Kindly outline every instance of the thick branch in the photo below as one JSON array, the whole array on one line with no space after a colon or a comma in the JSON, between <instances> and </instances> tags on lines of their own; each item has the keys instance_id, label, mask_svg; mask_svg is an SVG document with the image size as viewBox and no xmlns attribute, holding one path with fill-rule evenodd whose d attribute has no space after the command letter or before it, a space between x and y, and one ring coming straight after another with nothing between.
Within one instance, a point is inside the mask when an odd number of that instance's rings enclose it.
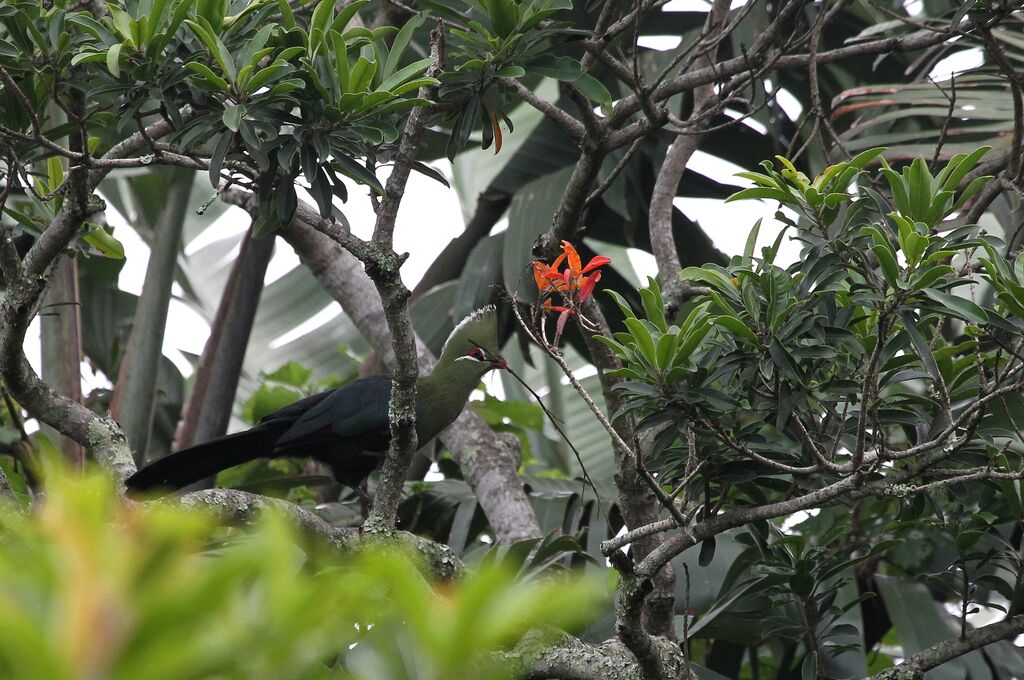
<instances>
[{"instance_id":1,"label":"thick branch","mask_svg":"<svg viewBox=\"0 0 1024 680\"><path fill-rule=\"evenodd\" d=\"M594 188L606 152L593 148L585 147L571 174L555 215L551 229L540 236L533 246L533 254L540 259L550 259L558 250L562 240L575 240L581 228L587 199Z\"/></svg>"},{"instance_id":2,"label":"thick branch","mask_svg":"<svg viewBox=\"0 0 1024 680\"><path fill-rule=\"evenodd\" d=\"M958 636L932 646L907 658L903 663L872 676L872 680L905 680L910 677L919 678L923 677L922 673L963 655L992 643L1012 638L1024 633L1024 615L1019 615L1010 619L987 625L969 632L962 638Z\"/></svg>"},{"instance_id":3,"label":"thick branch","mask_svg":"<svg viewBox=\"0 0 1024 680\"><path fill-rule=\"evenodd\" d=\"M211 327L211 333L204 347L196 373L194 387L185 405L180 423L175 432L174 450L180 450L225 434L230 418L240 376L267 269L274 252L275 237L270 235L254 240L251 227L244 237L240 253L234 264Z\"/></svg>"},{"instance_id":4,"label":"thick branch","mask_svg":"<svg viewBox=\"0 0 1024 680\"><path fill-rule=\"evenodd\" d=\"M124 355L121 361L119 375L111 406L111 412L122 428L132 447L143 457L147 448L156 398L158 367L161 358L168 308L172 294L172 287L189 198L193 183L193 173L189 171L176 171L171 174L167 188L167 199L156 221L154 242Z\"/></svg>"},{"instance_id":5,"label":"thick branch","mask_svg":"<svg viewBox=\"0 0 1024 680\"><path fill-rule=\"evenodd\" d=\"M284 514L306 535L314 539L323 540L340 552L350 555L363 544L359 529L333 526L315 514L289 502L233 489L210 489L190 493L173 501L185 507L199 508L215 512L224 521L243 524L252 523L263 510L273 509ZM435 577L442 579L450 579L459 575L463 570L463 565L449 547L406 532L398 532L396 536L400 544L421 555Z\"/></svg>"},{"instance_id":6,"label":"thick branch","mask_svg":"<svg viewBox=\"0 0 1024 680\"><path fill-rule=\"evenodd\" d=\"M28 363L23 350L28 325L37 312L54 266L80 228L88 213L84 200L86 184L84 168L71 168L68 182L78 185L25 257L21 274L9 287L0 305L0 373L14 397L33 415L84 446L95 459L113 474L118 484L136 470L130 449L121 430L112 419L99 417L80 403L56 392L43 382Z\"/></svg>"},{"instance_id":7,"label":"thick branch","mask_svg":"<svg viewBox=\"0 0 1024 680\"><path fill-rule=\"evenodd\" d=\"M586 132L583 124L567 112L554 104L543 99L529 88L516 80L510 80L511 84L521 99L540 112L557 124L572 138L578 140L582 140Z\"/></svg>"},{"instance_id":8,"label":"thick branch","mask_svg":"<svg viewBox=\"0 0 1024 680\"><path fill-rule=\"evenodd\" d=\"M78 285L78 265L76 260L62 257L54 268L40 317L41 353L41 371L44 382L77 403L82 401L81 380L81 368L82 355L80 301ZM53 429L46 425L44 432L63 453L65 461L73 467L81 468L84 462L84 451L79 443L65 437L58 437Z\"/></svg>"},{"instance_id":9,"label":"thick branch","mask_svg":"<svg viewBox=\"0 0 1024 680\"><path fill-rule=\"evenodd\" d=\"M514 650L502 655L515 677L532 680L644 680L643 671L633 655L619 640L610 640L596 646L584 643L564 633L548 630L537 630L523 638ZM665 639L653 638L654 653L658 656L663 675L666 680L678 680L691 679L695 676L687 671L685 659L679 647Z\"/></svg>"}]
</instances>

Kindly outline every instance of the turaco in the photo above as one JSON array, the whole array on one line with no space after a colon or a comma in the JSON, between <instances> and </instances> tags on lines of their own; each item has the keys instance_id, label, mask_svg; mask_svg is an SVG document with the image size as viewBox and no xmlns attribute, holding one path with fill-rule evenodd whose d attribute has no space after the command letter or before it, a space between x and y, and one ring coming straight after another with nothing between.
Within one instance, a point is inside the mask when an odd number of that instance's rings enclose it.
<instances>
[{"instance_id":1,"label":"turaco","mask_svg":"<svg viewBox=\"0 0 1024 680\"><path fill-rule=\"evenodd\" d=\"M258 458L311 457L329 466L338 482L358 490L361 483L379 464L388 448L390 437L388 411L392 379L385 375L374 375L303 399L267 415L249 430L221 437L166 456L139 470L126 481L129 493L136 494L164 489L179 489L229 468ZM431 440L459 416L473 390L487 371L506 368L506 362L498 353L496 312L492 305L474 312L460 322L451 333L432 372L417 380L416 432L421 446Z\"/></svg>"}]
</instances>

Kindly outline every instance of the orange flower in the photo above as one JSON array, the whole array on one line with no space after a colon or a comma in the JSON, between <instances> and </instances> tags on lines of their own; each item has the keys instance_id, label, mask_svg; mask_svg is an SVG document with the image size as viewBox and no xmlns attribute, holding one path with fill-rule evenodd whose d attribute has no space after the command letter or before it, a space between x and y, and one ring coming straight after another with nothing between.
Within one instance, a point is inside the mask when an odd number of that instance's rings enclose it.
<instances>
[{"instance_id":1,"label":"orange flower","mask_svg":"<svg viewBox=\"0 0 1024 680\"><path fill-rule=\"evenodd\" d=\"M557 325L556 344L569 315L576 313L576 307L590 297L601 277L600 267L610 263L610 258L603 256L595 256L584 267L578 253L572 244L567 241L562 241L562 253L549 265L537 261L533 261L533 275L542 300L541 307L544 311L555 311L560 313ZM555 305L551 298L556 293L560 293L565 305ZM564 263L569 266L560 271Z\"/></svg>"}]
</instances>

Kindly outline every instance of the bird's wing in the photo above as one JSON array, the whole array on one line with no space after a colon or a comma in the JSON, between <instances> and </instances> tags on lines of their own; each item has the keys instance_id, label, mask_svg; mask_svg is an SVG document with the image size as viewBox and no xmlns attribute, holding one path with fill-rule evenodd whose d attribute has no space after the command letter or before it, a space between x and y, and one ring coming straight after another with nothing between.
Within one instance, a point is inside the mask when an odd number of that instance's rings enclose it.
<instances>
[{"instance_id":1,"label":"bird's wing","mask_svg":"<svg viewBox=\"0 0 1024 680\"><path fill-rule=\"evenodd\" d=\"M301 399L266 415L260 419L258 425L288 425L300 419L301 416L312 409L332 394L335 390L328 390Z\"/></svg>"},{"instance_id":2,"label":"bird's wing","mask_svg":"<svg viewBox=\"0 0 1024 680\"><path fill-rule=\"evenodd\" d=\"M303 413L277 441L277 448L289 448L294 445L323 440L325 436L335 439L358 438L387 431L389 427L388 410L392 379L384 374L365 378L333 390Z\"/></svg>"}]
</instances>

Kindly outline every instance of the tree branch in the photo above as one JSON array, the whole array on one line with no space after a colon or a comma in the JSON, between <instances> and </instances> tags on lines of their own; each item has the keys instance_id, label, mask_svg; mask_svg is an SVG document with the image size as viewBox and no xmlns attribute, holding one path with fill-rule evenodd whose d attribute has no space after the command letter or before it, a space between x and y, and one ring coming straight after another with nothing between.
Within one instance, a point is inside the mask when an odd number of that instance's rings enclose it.
<instances>
[{"instance_id":1,"label":"tree branch","mask_svg":"<svg viewBox=\"0 0 1024 680\"><path fill-rule=\"evenodd\" d=\"M937 667L951 660L992 643L1012 638L1024 632L1024 615L1019 615L1010 619L987 625L969 632L963 637L958 636L939 643L912 655L896 666L871 676L871 680L904 680L923 677L923 672Z\"/></svg>"},{"instance_id":2,"label":"tree branch","mask_svg":"<svg viewBox=\"0 0 1024 680\"><path fill-rule=\"evenodd\" d=\"M673 319L683 300L684 285L679 277L682 267L672 229L673 202L688 161L704 139L704 134L678 135L667 152L655 182L649 210L649 229L652 248L658 267L658 277L666 303L667 316ZM695 66L703 68L712 67L721 31L728 16L729 0L715 0L708 15L703 39L712 44L709 53L703 54L695 61ZM715 108L719 101L710 82L695 89L693 109L691 117L692 130L699 132L710 124L709 111Z\"/></svg>"},{"instance_id":3,"label":"tree branch","mask_svg":"<svg viewBox=\"0 0 1024 680\"><path fill-rule=\"evenodd\" d=\"M645 680L644 672L634 656L622 642L616 639L609 640L599 645L590 645L562 632L548 629L539 629L525 636L513 651L501 654L514 676L526 680ZM652 652L658 657L664 678L675 680L692 680L696 677L687 670L685 659L678 645L662 638L652 638Z\"/></svg>"},{"instance_id":4,"label":"tree branch","mask_svg":"<svg viewBox=\"0 0 1024 680\"><path fill-rule=\"evenodd\" d=\"M175 499L161 502L178 504L185 507L198 508L215 512L223 521L241 524L250 524L265 510L272 509L284 514L308 537L319 540L324 540L334 549L344 554L351 554L365 543L358 528L341 528L330 524L315 514L293 503L233 489L209 489L190 493ZM420 555L429 567L432 574L439 579L448 580L461 574L465 568L449 547L406 532L397 532L395 535L399 542Z\"/></svg>"},{"instance_id":5,"label":"tree branch","mask_svg":"<svg viewBox=\"0 0 1024 680\"><path fill-rule=\"evenodd\" d=\"M580 140L584 138L586 131L583 124L568 113L554 104L543 99L519 81L508 79L512 86L521 99L540 112L557 124L573 139Z\"/></svg>"},{"instance_id":6,"label":"tree branch","mask_svg":"<svg viewBox=\"0 0 1024 680\"><path fill-rule=\"evenodd\" d=\"M399 143L393 169L386 184L385 193L377 209L377 217L372 238L373 254L365 263L367 272L378 290L391 336L395 358L389 414L391 441L382 465L373 508L364 525L364 530L390 532L394 527L407 469L417 446L416 419L416 384L418 373L415 337L408 308L409 291L402 282L399 270L405 258L396 254L393 248L393 234L398 213L425 124L426 108L417 106L410 114ZM430 44L433 63L426 74L436 77L440 75L443 58L444 28L439 24L431 31ZM432 99L437 90L435 86L421 87L418 96L423 99Z\"/></svg>"}]
</instances>

